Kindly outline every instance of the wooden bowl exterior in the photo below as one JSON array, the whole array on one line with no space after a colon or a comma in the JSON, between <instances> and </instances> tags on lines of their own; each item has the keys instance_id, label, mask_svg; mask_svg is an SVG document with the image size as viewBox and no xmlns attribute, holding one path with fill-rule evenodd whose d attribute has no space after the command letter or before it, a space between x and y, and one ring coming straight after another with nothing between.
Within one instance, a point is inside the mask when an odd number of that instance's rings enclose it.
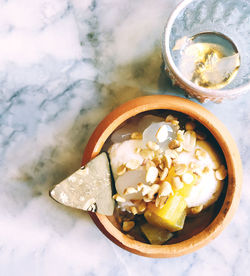
<instances>
[{"instance_id":1,"label":"wooden bowl exterior","mask_svg":"<svg viewBox=\"0 0 250 276\"><path fill-rule=\"evenodd\" d=\"M228 185L224 202L220 211L212 223L201 232L188 239L178 243L169 245L152 245L133 240L128 237L115 227L113 222L114 218L96 213L90 213L90 216L98 227L108 238L119 246L133 253L144 256L156 258L164 258L175 257L190 253L202 247L219 235L219 234L229 223L239 203L242 183L242 168L240 156L236 144L225 126L210 112L200 105L189 100L174 96L158 95L135 98L134 99L120 106L113 111L99 124L90 138L84 152L82 164L83 165L100 153L104 143L113 131L126 120L138 114L146 111L163 109L177 111L188 115L196 120L206 127L212 134L221 148L224 154L228 169Z\"/></svg>"}]
</instances>

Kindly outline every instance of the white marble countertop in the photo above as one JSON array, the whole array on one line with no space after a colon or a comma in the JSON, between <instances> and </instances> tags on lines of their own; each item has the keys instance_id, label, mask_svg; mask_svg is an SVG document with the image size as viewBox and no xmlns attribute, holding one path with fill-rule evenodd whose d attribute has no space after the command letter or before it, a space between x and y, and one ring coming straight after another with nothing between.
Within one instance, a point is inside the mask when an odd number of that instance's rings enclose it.
<instances>
[{"instance_id":1,"label":"white marble countertop","mask_svg":"<svg viewBox=\"0 0 250 276\"><path fill-rule=\"evenodd\" d=\"M184 91L172 87L169 80L162 71L161 42L162 30L170 12L178 1L166 0L123 1L109 0L35 0L0 0L0 174L1 178L0 193L0 275L117 275L242 275L246 275L250 267L250 215L250 192L248 174L250 170L250 97L246 94L233 101L228 101L221 104L208 103L203 105L219 117L231 132L239 147L243 163L245 178L240 206L231 223L222 234L207 246L192 254L173 259L150 259L131 254L111 243L95 226L87 214L64 207L53 201L48 195L48 190L57 182L68 175L80 166L82 154L88 138L95 127L108 112L119 104L137 96L162 93L184 96Z\"/></svg>"}]
</instances>

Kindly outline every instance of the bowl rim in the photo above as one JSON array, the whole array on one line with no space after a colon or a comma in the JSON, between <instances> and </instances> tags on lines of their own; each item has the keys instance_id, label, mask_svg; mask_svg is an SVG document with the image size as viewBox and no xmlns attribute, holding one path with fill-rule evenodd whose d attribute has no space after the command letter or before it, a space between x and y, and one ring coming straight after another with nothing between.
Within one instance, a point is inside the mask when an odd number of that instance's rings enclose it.
<instances>
[{"instance_id":1,"label":"bowl rim","mask_svg":"<svg viewBox=\"0 0 250 276\"><path fill-rule=\"evenodd\" d=\"M132 117L140 113L147 111L165 109L180 112L188 115L201 123L209 130L216 140L221 148L225 157L228 169L228 186L225 199L220 211L214 219L211 224L207 226L204 230L188 239L175 244L167 245L152 245L133 240L128 237L116 228L111 222L107 216L96 213L88 212L99 229L114 243L130 252L147 257L159 258L164 258L175 257L190 253L202 247L219 235L222 230L228 225L239 204L241 191L242 179L242 166L239 152L235 143L229 132L219 119L209 111L199 104L181 97L164 95L154 95L136 98L125 103L118 107L106 116L96 128L89 140L83 154L82 165L86 164L90 160L100 153L103 145L112 132L123 122Z\"/></svg>"},{"instance_id":2,"label":"bowl rim","mask_svg":"<svg viewBox=\"0 0 250 276\"><path fill-rule=\"evenodd\" d=\"M185 77L180 71L176 65L172 57L170 48L169 46L172 27L176 19L181 11L187 7L190 3L195 0L183 0L173 11L168 20L164 28L162 40L162 52L163 58L165 65L165 69L169 69L174 76L183 86L196 92L203 96L226 98L232 97L243 93L250 89L250 84L243 85L237 88L229 89L222 89L224 90L204 88L195 84L189 80L185 78ZM230 37L223 33L221 34L229 38L238 49L237 43L233 41ZM210 29L202 31L206 33L212 32L214 31Z\"/></svg>"}]
</instances>

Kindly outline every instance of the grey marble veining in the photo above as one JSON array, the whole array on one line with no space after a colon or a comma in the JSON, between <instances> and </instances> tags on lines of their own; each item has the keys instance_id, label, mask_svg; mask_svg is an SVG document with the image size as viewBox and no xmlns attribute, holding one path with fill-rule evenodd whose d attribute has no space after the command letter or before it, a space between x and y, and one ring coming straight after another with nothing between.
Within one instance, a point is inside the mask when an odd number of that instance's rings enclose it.
<instances>
[{"instance_id":1,"label":"grey marble veining","mask_svg":"<svg viewBox=\"0 0 250 276\"><path fill-rule=\"evenodd\" d=\"M0 5L0 174L2 180L0 187L0 275L135 275L139 274L150 275L245 275L250 267L249 211L250 207L250 193L248 175L250 168L250 131L248 126L250 122L250 100L247 94L233 101L229 101L219 105L211 103L203 105L213 112L228 128L238 144L243 163L245 177L241 202L238 210L232 222L222 234L207 246L192 254L174 259L150 259L134 255L119 248L104 237L85 213L64 207L51 200L48 195L49 188L79 167L84 147L94 128L111 109L136 96L162 93L184 96L185 92L172 86L162 69L161 46L161 34L170 12L179 1L161 0L128 1L100 0L93 1L87 0L18 0L7 1L1 0Z\"/></svg>"}]
</instances>

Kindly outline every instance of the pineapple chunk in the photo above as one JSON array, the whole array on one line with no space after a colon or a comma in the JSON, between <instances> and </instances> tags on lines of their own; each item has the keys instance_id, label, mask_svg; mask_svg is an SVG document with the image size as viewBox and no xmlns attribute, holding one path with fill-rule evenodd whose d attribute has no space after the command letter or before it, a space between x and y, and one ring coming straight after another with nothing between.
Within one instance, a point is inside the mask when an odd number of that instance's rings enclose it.
<instances>
[{"instance_id":1,"label":"pineapple chunk","mask_svg":"<svg viewBox=\"0 0 250 276\"><path fill-rule=\"evenodd\" d=\"M147 223L144 224L140 226L141 230L144 234L148 240L151 244L160 245L164 244L165 243L174 236L173 235L173 234L167 230L162 228L157 227Z\"/></svg>"},{"instance_id":2,"label":"pineapple chunk","mask_svg":"<svg viewBox=\"0 0 250 276\"><path fill-rule=\"evenodd\" d=\"M154 203L150 203L144 215L149 224L163 228L164 228L172 232L178 231L182 229L183 229L184 222L186 217L186 203L183 197L178 195L174 195L169 197L166 203L162 208L156 207Z\"/></svg>"}]
</instances>

